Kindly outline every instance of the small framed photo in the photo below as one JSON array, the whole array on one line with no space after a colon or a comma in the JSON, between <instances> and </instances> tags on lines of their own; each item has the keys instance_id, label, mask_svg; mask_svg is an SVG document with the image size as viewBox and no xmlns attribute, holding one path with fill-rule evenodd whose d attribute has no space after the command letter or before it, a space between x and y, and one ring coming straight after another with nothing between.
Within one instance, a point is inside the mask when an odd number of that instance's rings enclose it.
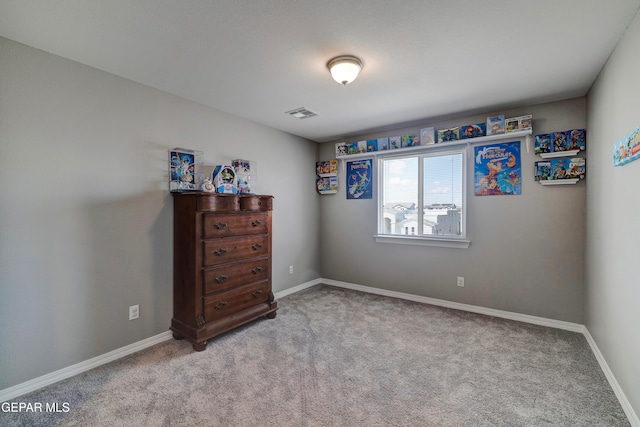
<instances>
[{"instance_id":1,"label":"small framed photo","mask_svg":"<svg viewBox=\"0 0 640 427\"><path fill-rule=\"evenodd\" d=\"M171 192L177 192L200 191L204 181L203 160L204 156L202 151L195 150L184 148L175 148L169 151L169 188Z\"/></svg>"},{"instance_id":2,"label":"small framed photo","mask_svg":"<svg viewBox=\"0 0 640 427\"><path fill-rule=\"evenodd\" d=\"M421 145L431 145L436 143L436 137L435 128L433 127L430 127L426 128L422 128L420 131L420 139Z\"/></svg>"},{"instance_id":3,"label":"small framed photo","mask_svg":"<svg viewBox=\"0 0 640 427\"><path fill-rule=\"evenodd\" d=\"M460 128L458 127L454 127L454 128L438 130L438 143L440 143L459 140L460 138Z\"/></svg>"},{"instance_id":4,"label":"small framed photo","mask_svg":"<svg viewBox=\"0 0 640 427\"><path fill-rule=\"evenodd\" d=\"M532 115L527 115L523 116L518 117L518 127L520 131L531 130L532 130Z\"/></svg>"},{"instance_id":5,"label":"small framed photo","mask_svg":"<svg viewBox=\"0 0 640 427\"><path fill-rule=\"evenodd\" d=\"M378 146L378 151L384 151L389 150L389 139L388 137L384 137L382 138L378 138L377 142Z\"/></svg>"},{"instance_id":6,"label":"small framed photo","mask_svg":"<svg viewBox=\"0 0 640 427\"><path fill-rule=\"evenodd\" d=\"M402 135L401 144L401 148L406 148L415 146L420 145L419 142L419 138L416 138L414 135L410 134L404 134L406 135Z\"/></svg>"},{"instance_id":7,"label":"small framed photo","mask_svg":"<svg viewBox=\"0 0 640 427\"><path fill-rule=\"evenodd\" d=\"M335 153L337 157L347 155L348 153L348 147L346 142L335 143Z\"/></svg>"},{"instance_id":8,"label":"small framed photo","mask_svg":"<svg viewBox=\"0 0 640 427\"><path fill-rule=\"evenodd\" d=\"M358 142L350 142L352 143L348 143L348 153L349 155L358 153Z\"/></svg>"},{"instance_id":9,"label":"small framed photo","mask_svg":"<svg viewBox=\"0 0 640 427\"><path fill-rule=\"evenodd\" d=\"M401 136L397 135L399 136L393 136L389 137L389 145L390 149L398 149L402 147L401 142Z\"/></svg>"},{"instance_id":10,"label":"small framed photo","mask_svg":"<svg viewBox=\"0 0 640 427\"><path fill-rule=\"evenodd\" d=\"M535 168L534 177L535 181L545 181L550 179L551 173L551 161L541 161L535 163Z\"/></svg>"},{"instance_id":11,"label":"small framed photo","mask_svg":"<svg viewBox=\"0 0 640 427\"><path fill-rule=\"evenodd\" d=\"M367 142L366 140L362 140L357 142L357 153L366 153L367 151Z\"/></svg>"},{"instance_id":12,"label":"small framed photo","mask_svg":"<svg viewBox=\"0 0 640 427\"><path fill-rule=\"evenodd\" d=\"M497 116L492 116L487 118L486 131L486 135L496 135L505 133L505 115L499 115Z\"/></svg>"},{"instance_id":13,"label":"small framed photo","mask_svg":"<svg viewBox=\"0 0 640 427\"><path fill-rule=\"evenodd\" d=\"M552 146L552 152L559 152L567 150L567 132L554 132L550 135L553 143Z\"/></svg>"},{"instance_id":14,"label":"small framed photo","mask_svg":"<svg viewBox=\"0 0 640 427\"><path fill-rule=\"evenodd\" d=\"M551 134L539 134L535 136L535 146L534 150L535 154L547 153L551 153Z\"/></svg>"},{"instance_id":15,"label":"small framed photo","mask_svg":"<svg viewBox=\"0 0 640 427\"><path fill-rule=\"evenodd\" d=\"M584 151L586 148L586 129L575 129L568 132L569 134L568 141L568 145L567 150L577 150Z\"/></svg>"},{"instance_id":16,"label":"small framed photo","mask_svg":"<svg viewBox=\"0 0 640 427\"><path fill-rule=\"evenodd\" d=\"M571 179L572 178L584 179L586 170L586 162L584 157L574 157L569 160L569 166L567 174L567 178Z\"/></svg>"},{"instance_id":17,"label":"small framed photo","mask_svg":"<svg viewBox=\"0 0 640 427\"><path fill-rule=\"evenodd\" d=\"M460 134L462 139L465 139L479 137L486 135L486 123L480 123L478 124L462 126Z\"/></svg>"},{"instance_id":18,"label":"small framed photo","mask_svg":"<svg viewBox=\"0 0 640 427\"><path fill-rule=\"evenodd\" d=\"M523 116L509 118L505 120L505 133L517 132L519 131L532 130L532 115L525 115Z\"/></svg>"},{"instance_id":19,"label":"small framed photo","mask_svg":"<svg viewBox=\"0 0 640 427\"><path fill-rule=\"evenodd\" d=\"M516 116L515 118L511 118L505 119L505 133L510 133L519 131L519 120Z\"/></svg>"},{"instance_id":20,"label":"small framed photo","mask_svg":"<svg viewBox=\"0 0 640 427\"><path fill-rule=\"evenodd\" d=\"M321 177L332 176L336 176L337 172L338 161L334 159L330 160L316 162L316 174Z\"/></svg>"}]
</instances>

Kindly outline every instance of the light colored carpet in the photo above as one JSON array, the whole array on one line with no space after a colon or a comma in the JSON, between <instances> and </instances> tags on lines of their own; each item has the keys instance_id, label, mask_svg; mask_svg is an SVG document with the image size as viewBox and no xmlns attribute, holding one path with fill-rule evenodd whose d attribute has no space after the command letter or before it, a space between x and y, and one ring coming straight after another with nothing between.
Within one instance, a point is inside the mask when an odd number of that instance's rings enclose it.
<instances>
[{"instance_id":1,"label":"light colored carpet","mask_svg":"<svg viewBox=\"0 0 640 427\"><path fill-rule=\"evenodd\" d=\"M262 319L210 341L205 352L194 352L188 342L171 340L19 398L15 402L68 402L68 413L0 413L0 426L72 425L87 426L550 426L629 426L628 420L582 334L321 285L280 299L277 319Z\"/></svg>"}]
</instances>

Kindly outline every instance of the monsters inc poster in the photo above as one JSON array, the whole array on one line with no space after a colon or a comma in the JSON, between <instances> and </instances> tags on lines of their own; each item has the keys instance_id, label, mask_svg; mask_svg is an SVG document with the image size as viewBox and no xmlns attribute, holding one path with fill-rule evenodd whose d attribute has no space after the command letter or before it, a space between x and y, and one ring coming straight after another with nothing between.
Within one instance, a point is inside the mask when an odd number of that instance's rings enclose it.
<instances>
[{"instance_id":1,"label":"monsters inc poster","mask_svg":"<svg viewBox=\"0 0 640 427\"><path fill-rule=\"evenodd\" d=\"M347 162L347 199L372 199L372 161L369 159L365 160Z\"/></svg>"},{"instance_id":2,"label":"monsters inc poster","mask_svg":"<svg viewBox=\"0 0 640 427\"><path fill-rule=\"evenodd\" d=\"M520 141L480 146L474 148L474 193L478 196L509 195L521 195L521 174Z\"/></svg>"}]
</instances>

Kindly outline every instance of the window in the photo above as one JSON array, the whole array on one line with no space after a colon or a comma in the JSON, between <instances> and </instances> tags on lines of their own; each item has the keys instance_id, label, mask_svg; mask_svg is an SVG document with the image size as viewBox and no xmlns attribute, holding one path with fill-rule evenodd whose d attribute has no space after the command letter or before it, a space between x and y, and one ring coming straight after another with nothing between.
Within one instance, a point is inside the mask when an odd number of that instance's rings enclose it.
<instances>
[{"instance_id":1,"label":"window","mask_svg":"<svg viewBox=\"0 0 640 427\"><path fill-rule=\"evenodd\" d=\"M465 228L466 218L465 200L466 164L466 149L438 151L431 150L426 153L379 157L378 162L379 179L378 194L378 231L376 241L456 247L468 247Z\"/></svg>"}]
</instances>

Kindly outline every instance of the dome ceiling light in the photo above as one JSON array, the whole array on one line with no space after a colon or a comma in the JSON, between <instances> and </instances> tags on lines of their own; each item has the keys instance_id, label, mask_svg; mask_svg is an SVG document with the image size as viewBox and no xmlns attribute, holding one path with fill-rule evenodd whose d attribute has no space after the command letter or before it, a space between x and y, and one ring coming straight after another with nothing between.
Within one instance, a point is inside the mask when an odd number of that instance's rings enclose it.
<instances>
[{"instance_id":1,"label":"dome ceiling light","mask_svg":"<svg viewBox=\"0 0 640 427\"><path fill-rule=\"evenodd\" d=\"M342 85L346 85L354 81L363 67L362 61L358 57L347 55L334 58L327 63L327 67L331 73L334 80Z\"/></svg>"}]
</instances>

